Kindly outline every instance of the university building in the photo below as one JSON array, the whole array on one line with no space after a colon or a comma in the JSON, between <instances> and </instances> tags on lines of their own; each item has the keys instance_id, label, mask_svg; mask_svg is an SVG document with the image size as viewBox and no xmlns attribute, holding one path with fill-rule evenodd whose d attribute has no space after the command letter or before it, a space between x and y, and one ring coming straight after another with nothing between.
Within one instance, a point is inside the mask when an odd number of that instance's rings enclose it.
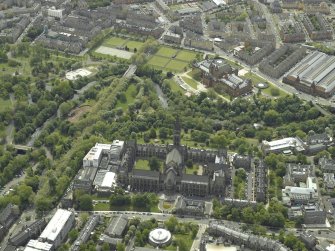
<instances>
[{"instance_id":1,"label":"university building","mask_svg":"<svg viewBox=\"0 0 335 251\"><path fill-rule=\"evenodd\" d=\"M83 189L88 192L97 191L94 185L97 179L99 172L114 173L113 178L115 181L113 186L120 186L135 192L158 192L163 191L168 194L180 193L186 196L204 196L213 195L220 196L224 194L229 165L226 150L206 150L189 148L181 144L181 128L178 119L175 124L173 139L173 145L138 144L134 141L125 142L117 140L110 144L96 144L85 157L83 161L83 168L78 174L74 181L74 189ZM162 171L140 170L134 168L137 158L146 159L156 157L164 162ZM192 160L192 162L202 165L203 169L201 175L191 174L186 174L186 168L185 164L187 160ZM112 192L114 187L112 187L107 191ZM97 168L96 161L99 163Z\"/></svg>"}]
</instances>

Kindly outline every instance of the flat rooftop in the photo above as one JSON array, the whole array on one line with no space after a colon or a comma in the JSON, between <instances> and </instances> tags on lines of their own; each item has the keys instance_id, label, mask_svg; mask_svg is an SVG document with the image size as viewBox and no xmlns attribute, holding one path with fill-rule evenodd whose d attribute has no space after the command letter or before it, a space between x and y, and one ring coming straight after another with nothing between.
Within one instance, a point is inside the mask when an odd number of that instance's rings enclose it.
<instances>
[{"instance_id":1,"label":"flat rooftop","mask_svg":"<svg viewBox=\"0 0 335 251\"><path fill-rule=\"evenodd\" d=\"M84 160L98 160L103 150L110 150L111 146L111 144L102 144L98 143L93 147L89 151L84 158Z\"/></svg>"},{"instance_id":2,"label":"flat rooftop","mask_svg":"<svg viewBox=\"0 0 335 251\"><path fill-rule=\"evenodd\" d=\"M73 213L67 210L62 209L58 209L46 227L42 233L41 232L40 238L45 239L52 241L55 241L57 237L60 233L69 219Z\"/></svg>"}]
</instances>

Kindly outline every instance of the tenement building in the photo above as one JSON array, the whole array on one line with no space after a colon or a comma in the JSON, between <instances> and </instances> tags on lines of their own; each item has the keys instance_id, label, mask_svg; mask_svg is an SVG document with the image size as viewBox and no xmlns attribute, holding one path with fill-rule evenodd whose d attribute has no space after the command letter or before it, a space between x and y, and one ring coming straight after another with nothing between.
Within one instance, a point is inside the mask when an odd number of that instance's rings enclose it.
<instances>
[{"instance_id":1,"label":"tenement building","mask_svg":"<svg viewBox=\"0 0 335 251\"><path fill-rule=\"evenodd\" d=\"M260 71L272 77L273 78L278 78L280 77L286 72L303 58L306 54L306 48L302 47L286 45L284 45L272 53L260 63L259 67Z\"/></svg>"},{"instance_id":2,"label":"tenement building","mask_svg":"<svg viewBox=\"0 0 335 251\"><path fill-rule=\"evenodd\" d=\"M173 139L173 145L164 145L138 144L134 141L127 142L119 141L114 141L110 145L100 144L96 144L84 158L84 167L79 173L74 182L74 189L84 189L87 191L92 191L94 187L94 176L102 170L114 173L115 185L130 189L135 192L156 192L163 191L168 194L179 193L188 196L202 196L215 195L220 196L224 194L229 165L226 150L206 150L189 148L181 144L181 129L179 121L176 120ZM163 163L163 167L160 171L146 170L142 170L135 168L136 159L148 159L154 156ZM193 162L203 166L203 171L201 175L191 174L186 174L186 169L185 164L188 159ZM98 169L96 166L96 161L98 161ZM114 150L114 154L110 153Z\"/></svg>"}]
</instances>

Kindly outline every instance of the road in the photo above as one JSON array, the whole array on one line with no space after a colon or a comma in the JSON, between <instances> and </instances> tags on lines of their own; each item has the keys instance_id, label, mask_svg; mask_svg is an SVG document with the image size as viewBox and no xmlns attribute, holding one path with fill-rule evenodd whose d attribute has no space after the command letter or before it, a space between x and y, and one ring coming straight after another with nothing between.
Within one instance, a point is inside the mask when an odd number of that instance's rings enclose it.
<instances>
[{"instance_id":1,"label":"road","mask_svg":"<svg viewBox=\"0 0 335 251\"><path fill-rule=\"evenodd\" d=\"M186 83L181 77L177 75L178 76L174 76L174 78L178 85L184 90L190 93L195 94L199 94L199 91L195 89Z\"/></svg>"},{"instance_id":2,"label":"road","mask_svg":"<svg viewBox=\"0 0 335 251\"><path fill-rule=\"evenodd\" d=\"M10 189L16 186L22 182L22 180L23 182L26 176L28 174L24 171L22 175L18 177L15 178L6 184L3 189L0 193L1 196L3 196L10 191ZM33 171L35 171L36 170L38 163L37 163L32 167Z\"/></svg>"},{"instance_id":3,"label":"road","mask_svg":"<svg viewBox=\"0 0 335 251\"><path fill-rule=\"evenodd\" d=\"M132 64L128 67L128 68L126 72L124 73L123 77L125 78L129 78L133 76L137 69L137 66Z\"/></svg>"},{"instance_id":4,"label":"road","mask_svg":"<svg viewBox=\"0 0 335 251\"><path fill-rule=\"evenodd\" d=\"M273 15L270 12L266 5L265 5L261 3L257 3L261 6L262 10L267 22L267 24L269 24L271 28L270 30L272 31L275 36L276 40L276 48L279 48L282 44L282 42L278 31L277 26L274 21L273 19Z\"/></svg>"},{"instance_id":5,"label":"road","mask_svg":"<svg viewBox=\"0 0 335 251\"><path fill-rule=\"evenodd\" d=\"M158 97L160 101L163 108L167 108L168 107L168 103L166 98L162 90L158 84L154 84L155 89Z\"/></svg>"},{"instance_id":6,"label":"road","mask_svg":"<svg viewBox=\"0 0 335 251\"><path fill-rule=\"evenodd\" d=\"M197 234L194 240L191 248L190 251L195 251L199 250L201 238L205 231L206 231L207 227L207 225L205 224L199 224L199 229Z\"/></svg>"}]
</instances>

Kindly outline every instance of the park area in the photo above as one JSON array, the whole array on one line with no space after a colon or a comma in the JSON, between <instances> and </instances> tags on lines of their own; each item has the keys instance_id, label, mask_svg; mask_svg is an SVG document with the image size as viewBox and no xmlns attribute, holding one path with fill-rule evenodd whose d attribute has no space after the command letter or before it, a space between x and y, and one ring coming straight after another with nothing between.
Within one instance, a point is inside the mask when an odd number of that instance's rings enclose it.
<instances>
[{"instance_id":1,"label":"park area","mask_svg":"<svg viewBox=\"0 0 335 251\"><path fill-rule=\"evenodd\" d=\"M135 49L138 50L142 47L144 43L139 41L131 40L119 37L111 37L109 38L103 42L102 46L104 46L112 48L128 48L130 52L131 51L133 52Z\"/></svg>"},{"instance_id":2,"label":"park area","mask_svg":"<svg viewBox=\"0 0 335 251\"><path fill-rule=\"evenodd\" d=\"M111 56L115 56L119 58L128 59L130 59L133 54L133 52L131 52L124 50L109 47L103 46L101 46L95 50L95 53Z\"/></svg>"},{"instance_id":3,"label":"park area","mask_svg":"<svg viewBox=\"0 0 335 251\"><path fill-rule=\"evenodd\" d=\"M186 69L193 60L197 58L198 53L188 50L181 49L177 48L173 48L169 46L165 46L161 45L157 51L157 52L147 58L147 64L157 69L165 71L176 72L176 73L185 71ZM107 38L93 53L102 56L113 56L124 59L130 59L134 53L140 50L143 46L144 42L132 40L127 38L115 37L116 36Z\"/></svg>"},{"instance_id":4,"label":"park area","mask_svg":"<svg viewBox=\"0 0 335 251\"><path fill-rule=\"evenodd\" d=\"M150 58L147 64L154 67L154 68L166 71L177 72L183 72L189 65L197 56L197 53L191 51L180 49L170 47L166 46L161 46L159 50Z\"/></svg>"},{"instance_id":5,"label":"park area","mask_svg":"<svg viewBox=\"0 0 335 251\"><path fill-rule=\"evenodd\" d=\"M102 45L97 48L94 52L94 53L107 56L113 56L124 59L130 59L131 57L137 50L141 49L144 43L139 41L131 40L119 37L110 37L103 42Z\"/></svg>"}]
</instances>

